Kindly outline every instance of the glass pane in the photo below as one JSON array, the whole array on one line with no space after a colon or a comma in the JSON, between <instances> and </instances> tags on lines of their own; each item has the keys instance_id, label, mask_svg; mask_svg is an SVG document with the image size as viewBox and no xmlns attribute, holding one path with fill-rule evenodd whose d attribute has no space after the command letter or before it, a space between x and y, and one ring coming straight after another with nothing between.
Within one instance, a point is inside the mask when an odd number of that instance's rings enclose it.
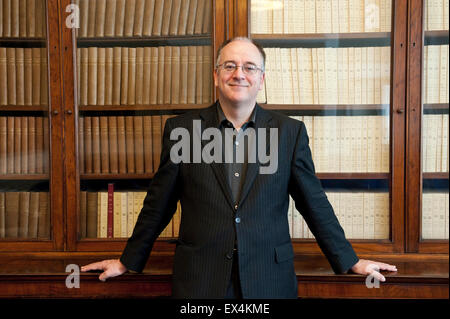
<instances>
[{"instance_id":1,"label":"glass pane","mask_svg":"<svg viewBox=\"0 0 450 319\"><path fill-rule=\"evenodd\" d=\"M81 0L73 2L80 7L80 27L77 31L76 50L76 59L78 115L78 157L80 176L80 204L78 238L126 238L130 236L144 200L149 182L159 165L162 135L166 120L175 115L174 110L204 107L213 102L212 61L213 57L211 35L213 2L209 0L189 1L120 0L104 1ZM160 237L177 237L181 210L179 204L177 212Z\"/></svg>"},{"instance_id":2,"label":"glass pane","mask_svg":"<svg viewBox=\"0 0 450 319\"><path fill-rule=\"evenodd\" d=\"M390 183L390 96L391 52L390 41L392 0L370 1L273 1L251 0L251 33L253 38L264 47L266 55L265 74L265 84L258 97L258 102L269 108L282 110L293 118L305 123L316 171L347 237L355 239L390 239L390 207L389 203ZM313 238L291 200L291 234L293 238Z\"/></svg>"},{"instance_id":3,"label":"glass pane","mask_svg":"<svg viewBox=\"0 0 450 319\"><path fill-rule=\"evenodd\" d=\"M424 1L424 8L424 33L425 43L423 57L422 87L423 105L422 128L422 157L423 187L421 229L422 239L449 239L448 227L449 223L449 179L448 152L449 138L448 134L449 114L449 66L448 39L449 33L448 10L449 0L441 1Z\"/></svg>"},{"instance_id":4,"label":"glass pane","mask_svg":"<svg viewBox=\"0 0 450 319\"><path fill-rule=\"evenodd\" d=\"M48 54L46 44L46 0L28 1L17 1L5 0L0 3L0 159L0 239L20 238L25 239L47 239L51 238L49 180L49 152L50 146L48 107Z\"/></svg>"}]
</instances>

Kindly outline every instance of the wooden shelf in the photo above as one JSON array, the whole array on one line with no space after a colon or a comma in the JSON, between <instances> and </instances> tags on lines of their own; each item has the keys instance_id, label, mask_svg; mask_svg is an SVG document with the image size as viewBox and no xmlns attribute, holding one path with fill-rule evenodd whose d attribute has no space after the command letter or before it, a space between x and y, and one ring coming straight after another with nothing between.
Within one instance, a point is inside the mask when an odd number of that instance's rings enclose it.
<instances>
[{"instance_id":1,"label":"wooden shelf","mask_svg":"<svg viewBox=\"0 0 450 319\"><path fill-rule=\"evenodd\" d=\"M104 259L119 258L121 253L111 253L71 252L72 253L48 253L39 255L7 253L0 256L0 298L15 298L20 297L37 298L121 298L171 296L171 288L173 261L173 255L151 255L143 272L139 274L129 273L113 278L108 279L106 284L98 280L99 272L80 273L80 289L67 289L66 284L67 275L66 268L69 264L81 266ZM389 255L377 261L389 263L397 266L398 272L382 272L386 278L386 282L380 283L380 289L367 289L365 284L366 276L351 274L334 274L324 256L320 255L307 255L303 254L295 257L294 265L298 283L298 297L313 298L380 298L385 299L412 298L416 299L427 298L448 299L448 259L441 256L425 255L412 257L405 256L401 259ZM363 254L362 258L372 258Z\"/></svg>"},{"instance_id":2,"label":"wooden shelf","mask_svg":"<svg viewBox=\"0 0 450 319\"><path fill-rule=\"evenodd\" d=\"M390 177L390 173L335 173L322 173L318 172L320 173L316 173L316 175L319 179L323 180L324 179L350 179L348 180L355 179L361 180L378 179L376 180L385 179L389 179Z\"/></svg>"},{"instance_id":3,"label":"wooden shelf","mask_svg":"<svg viewBox=\"0 0 450 319\"><path fill-rule=\"evenodd\" d=\"M272 104L260 103L261 107L270 110L302 110L325 111L332 111L337 110L344 111L348 110L351 111L360 110L364 111L377 110L389 110L390 106L389 104ZM212 103L204 103L202 104L165 104L143 105L87 105L78 107L79 111L100 111L104 112L121 111L151 111L180 110L184 111L187 110L207 108ZM424 110L449 110L449 103L434 103L432 104L424 104ZM30 110L31 106L0 106L0 110ZM48 107L43 107L35 106L36 110L41 110Z\"/></svg>"},{"instance_id":4,"label":"wooden shelf","mask_svg":"<svg viewBox=\"0 0 450 319\"><path fill-rule=\"evenodd\" d=\"M154 173L144 173L142 174L80 174L80 179L87 180L105 180L124 179L150 179L154 177Z\"/></svg>"},{"instance_id":5,"label":"wooden shelf","mask_svg":"<svg viewBox=\"0 0 450 319\"><path fill-rule=\"evenodd\" d=\"M436 30L432 31L425 31L424 34L425 39L424 40L424 44L427 45L438 45L449 44L449 30Z\"/></svg>"},{"instance_id":6,"label":"wooden shelf","mask_svg":"<svg viewBox=\"0 0 450 319\"><path fill-rule=\"evenodd\" d=\"M26 111L37 112L35 111L42 112L48 112L48 106L40 105L1 105L0 107L0 111Z\"/></svg>"},{"instance_id":7,"label":"wooden shelf","mask_svg":"<svg viewBox=\"0 0 450 319\"><path fill-rule=\"evenodd\" d=\"M449 111L449 103L426 103L428 104L423 104L423 107L424 113L429 113L429 111L435 111L433 110L440 111L444 110L447 115Z\"/></svg>"},{"instance_id":8,"label":"wooden shelf","mask_svg":"<svg viewBox=\"0 0 450 319\"><path fill-rule=\"evenodd\" d=\"M366 111L373 110L389 110L390 105L386 104L329 104L331 105L325 104L259 104L264 108L270 110L302 110L325 111L331 111L338 110L342 111L349 110L349 111L362 110Z\"/></svg>"},{"instance_id":9,"label":"wooden shelf","mask_svg":"<svg viewBox=\"0 0 450 319\"><path fill-rule=\"evenodd\" d=\"M49 180L49 174L0 174L0 180L45 180Z\"/></svg>"},{"instance_id":10,"label":"wooden shelf","mask_svg":"<svg viewBox=\"0 0 450 319\"><path fill-rule=\"evenodd\" d=\"M164 111L168 110L172 111L177 110L183 110L200 109L205 108L211 105L209 102L204 104L175 104L141 105L92 105L80 106L78 107L79 111L100 111L104 112L123 111Z\"/></svg>"},{"instance_id":11,"label":"wooden shelf","mask_svg":"<svg viewBox=\"0 0 450 319\"><path fill-rule=\"evenodd\" d=\"M449 179L449 172L424 172L422 176L423 176L423 179Z\"/></svg>"},{"instance_id":12,"label":"wooden shelf","mask_svg":"<svg viewBox=\"0 0 450 319\"><path fill-rule=\"evenodd\" d=\"M386 46L390 46L391 42L391 32L360 32L358 33L320 33L298 34L252 34L251 37L260 44L265 47L286 47L290 48L295 47L349 47Z\"/></svg>"},{"instance_id":13,"label":"wooden shelf","mask_svg":"<svg viewBox=\"0 0 450 319\"><path fill-rule=\"evenodd\" d=\"M337 172L327 173L320 173L315 173L319 179L334 179L338 180L343 179L348 179L369 180L378 179L376 180L389 179L391 174L387 172L373 173L351 173L341 173ZM124 179L150 179L154 177L154 173L145 173L143 174L80 174L80 179L85 180L101 180ZM448 178L448 172L447 175Z\"/></svg>"},{"instance_id":14,"label":"wooden shelf","mask_svg":"<svg viewBox=\"0 0 450 319\"><path fill-rule=\"evenodd\" d=\"M138 37L99 37L77 38L77 47L110 47L117 46L132 47L155 46L180 46L203 45L211 45L212 42L210 34L201 34L197 35L175 36L152 36L148 37L144 36Z\"/></svg>"},{"instance_id":15,"label":"wooden shelf","mask_svg":"<svg viewBox=\"0 0 450 319\"><path fill-rule=\"evenodd\" d=\"M4 37L0 37L0 47L14 47L35 48L42 48L47 46L47 40L44 38L26 38Z\"/></svg>"}]
</instances>

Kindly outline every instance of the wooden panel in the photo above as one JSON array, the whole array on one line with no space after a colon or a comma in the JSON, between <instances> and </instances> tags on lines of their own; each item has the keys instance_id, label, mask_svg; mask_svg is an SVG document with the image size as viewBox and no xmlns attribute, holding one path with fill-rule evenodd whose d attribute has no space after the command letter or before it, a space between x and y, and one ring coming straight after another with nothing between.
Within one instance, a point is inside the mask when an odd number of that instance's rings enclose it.
<instances>
[{"instance_id":1,"label":"wooden panel","mask_svg":"<svg viewBox=\"0 0 450 319\"><path fill-rule=\"evenodd\" d=\"M66 266L70 264L81 266L103 259L119 258L120 254L93 253L63 253L23 254L17 254L11 253L0 256L0 297L80 298L118 298L131 297L144 298L162 296L170 296L172 275L173 256L159 256L152 253L142 274L127 273L121 276L109 279L104 283L98 280L99 273L81 273L80 278L80 288L66 288L65 281L69 272L65 272ZM386 282L381 283L379 288L367 288L365 282L367 277L353 274L336 275L332 272L331 268L323 255L303 255L295 257L295 267L298 281L299 297L306 298L411 298L426 299L433 298L437 299L448 298L448 259L444 256L419 256L406 256L400 257L392 255L380 260L397 265L398 272L393 273L383 272L386 278Z\"/></svg>"}]
</instances>

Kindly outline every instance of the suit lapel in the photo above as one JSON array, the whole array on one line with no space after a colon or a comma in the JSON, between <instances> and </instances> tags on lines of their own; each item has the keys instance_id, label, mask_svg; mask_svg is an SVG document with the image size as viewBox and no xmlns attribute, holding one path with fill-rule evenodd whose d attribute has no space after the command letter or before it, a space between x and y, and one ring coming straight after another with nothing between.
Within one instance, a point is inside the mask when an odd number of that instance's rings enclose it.
<instances>
[{"instance_id":1,"label":"suit lapel","mask_svg":"<svg viewBox=\"0 0 450 319\"><path fill-rule=\"evenodd\" d=\"M251 188L254 183L256 178L259 173L259 169L260 165L258 157L258 138L262 138L258 136L258 129L262 128L266 129L266 137L271 136L269 135L270 127L271 123L270 122L271 118L270 113L265 110L256 103L256 123L255 127L256 141L256 146L255 148L256 152L255 156L256 162L254 163L248 163L246 177L241 192L239 201L239 205L242 205L246 198ZM269 138L266 141L266 154L268 153L270 145Z\"/></svg>"},{"instance_id":2,"label":"suit lapel","mask_svg":"<svg viewBox=\"0 0 450 319\"><path fill-rule=\"evenodd\" d=\"M234 209L234 205L232 197L232 192L226 176L225 167L223 163L218 163L214 162L209 165L212 169L217 180L231 208ZM200 112L200 116L203 120L202 127L202 131L207 128L212 127L217 127L217 113L216 109L217 105L216 103ZM208 141L201 140L202 146L202 150L207 142Z\"/></svg>"}]
</instances>

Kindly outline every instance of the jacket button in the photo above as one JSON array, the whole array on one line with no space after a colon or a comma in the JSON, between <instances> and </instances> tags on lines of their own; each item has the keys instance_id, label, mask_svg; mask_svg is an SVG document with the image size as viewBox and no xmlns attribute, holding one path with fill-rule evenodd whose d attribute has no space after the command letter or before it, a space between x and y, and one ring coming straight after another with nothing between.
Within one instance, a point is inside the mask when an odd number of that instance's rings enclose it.
<instances>
[{"instance_id":1,"label":"jacket button","mask_svg":"<svg viewBox=\"0 0 450 319\"><path fill-rule=\"evenodd\" d=\"M226 256L227 259L230 260L233 258L232 253L227 253Z\"/></svg>"},{"instance_id":2,"label":"jacket button","mask_svg":"<svg viewBox=\"0 0 450 319\"><path fill-rule=\"evenodd\" d=\"M235 221L238 225L239 224L241 220L238 216L237 218L236 216Z\"/></svg>"}]
</instances>

